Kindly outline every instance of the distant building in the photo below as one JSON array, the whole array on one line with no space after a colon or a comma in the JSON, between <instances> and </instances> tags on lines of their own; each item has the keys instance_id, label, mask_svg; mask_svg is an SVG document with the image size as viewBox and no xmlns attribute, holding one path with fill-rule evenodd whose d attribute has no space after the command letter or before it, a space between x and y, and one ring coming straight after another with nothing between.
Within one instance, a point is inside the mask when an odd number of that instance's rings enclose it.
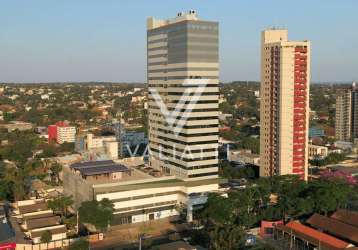
<instances>
[{"instance_id":1,"label":"distant building","mask_svg":"<svg viewBox=\"0 0 358 250\"><path fill-rule=\"evenodd\" d=\"M358 138L358 89L354 81L351 88L344 88L337 90L336 99L336 106L335 129L335 134L337 139L343 141L352 141L356 138Z\"/></svg>"},{"instance_id":2,"label":"distant building","mask_svg":"<svg viewBox=\"0 0 358 250\"><path fill-rule=\"evenodd\" d=\"M64 142L69 142L71 143L75 142L76 129L77 128L73 126L69 126L69 123L66 121L59 121L61 122L58 122L54 125L49 125L48 128L48 141L49 143L53 141L57 142L59 144L66 143Z\"/></svg>"},{"instance_id":3,"label":"distant building","mask_svg":"<svg viewBox=\"0 0 358 250\"><path fill-rule=\"evenodd\" d=\"M114 123L113 126L114 132L118 142L119 142L118 149L119 155L120 157L124 157L135 156L132 154L138 153L140 156L142 152L138 152L140 151L135 152L136 148L140 147L144 148L148 145L148 140L144 132L132 131L127 131L122 123Z\"/></svg>"},{"instance_id":4,"label":"distant building","mask_svg":"<svg viewBox=\"0 0 358 250\"><path fill-rule=\"evenodd\" d=\"M335 143L334 141L334 146L337 148L344 150L352 150L354 145L353 144L353 143L346 141L336 141Z\"/></svg>"},{"instance_id":5,"label":"distant building","mask_svg":"<svg viewBox=\"0 0 358 250\"><path fill-rule=\"evenodd\" d=\"M256 154L252 154L250 150L229 150L228 153L228 160L232 162L236 162L246 164L251 164L256 165L258 166L260 162L260 155Z\"/></svg>"},{"instance_id":6,"label":"distant building","mask_svg":"<svg viewBox=\"0 0 358 250\"><path fill-rule=\"evenodd\" d=\"M88 151L89 152L94 151L92 152L98 151L96 152L102 153L101 152L107 155L109 159L118 159L118 144L117 140L115 136L95 136L91 133L88 133L83 135L79 135L76 137L75 150L78 152Z\"/></svg>"},{"instance_id":7,"label":"distant building","mask_svg":"<svg viewBox=\"0 0 358 250\"><path fill-rule=\"evenodd\" d=\"M233 118L233 115L231 114L219 113L219 120L224 122L228 121L228 120Z\"/></svg>"},{"instance_id":8,"label":"distant building","mask_svg":"<svg viewBox=\"0 0 358 250\"><path fill-rule=\"evenodd\" d=\"M22 131L30 130L34 127L32 123L25 122L21 121L11 121L10 123L6 124L1 124L0 127L5 128L10 132L17 130Z\"/></svg>"},{"instance_id":9,"label":"distant building","mask_svg":"<svg viewBox=\"0 0 358 250\"><path fill-rule=\"evenodd\" d=\"M49 100L49 97L51 97L47 94L43 94L42 96L41 94L41 99L44 100Z\"/></svg>"},{"instance_id":10,"label":"distant building","mask_svg":"<svg viewBox=\"0 0 358 250\"><path fill-rule=\"evenodd\" d=\"M221 94L219 96L219 104L226 102L226 100L225 95Z\"/></svg>"},{"instance_id":11,"label":"distant building","mask_svg":"<svg viewBox=\"0 0 358 250\"><path fill-rule=\"evenodd\" d=\"M328 147L316 145L310 144L308 146L309 155L309 159L318 158L325 158L328 154Z\"/></svg>"},{"instance_id":12,"label":"distant building","mask_svg":"<svg viewBox=\"0 0 358 250\"><path fill-rule=\"evenodd\" d=\"M318 127L312 127L310 128L309 129L309 138L316 137L324 137L325 135L325 134L324 130Z\"/></svg>"},{"instance_id":13,"label":"distant building","mask_svg":"<svg viewBox=\"0 0 358 250\"><path fill-rule=\"evenodd\" d=\"M299 175L302 179L307 179L308 161L308 136L309 114L310 66L310 41L292 41L288 40L288 31L284 29L270 29L262 32L261 42L261 86L260 93L261 97L260 108L260 176L268 176L294 174Z\"/></svg>"}]
</instances>

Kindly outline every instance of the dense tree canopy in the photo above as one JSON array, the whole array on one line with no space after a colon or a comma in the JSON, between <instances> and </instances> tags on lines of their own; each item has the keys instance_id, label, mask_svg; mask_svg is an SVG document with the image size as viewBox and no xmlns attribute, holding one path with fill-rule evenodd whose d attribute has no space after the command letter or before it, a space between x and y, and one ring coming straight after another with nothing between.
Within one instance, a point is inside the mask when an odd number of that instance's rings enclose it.
<instances>
[{"instance_id":1,"label":"dense tree canopy","mask_svg":"<svg viewBox=\"0 0 358 250\"><path fill-rule=\"evenodd\" d=\"M85 239L80 239L75 241L69 246L69 250L88 250L89 248L89 242Z\"/></svg>"},{"instance_id":2,"label":"dense tree canopy","mask_svg":"<svg viewBox=\"0 0 358 250\"><path fill-rule=\"evenodd\" d=\"M82 203L80 208L79 209L79 218L80 222L85 224L86 223L91 224L96 227L97 230L103 231L107 229L111 222L113 218L114 205L113 204L110 200L106 199L102 199L101 201L91 200L93 201L86 201Z\"/></svg>"},{"instance_id":3,"label":"dense tree canopy","mask_svg":"<svg viewBox=\"0 0 358 250\"><path fill-rule=\"evenodd\" d=\"M281 176L269 178L262 178L248 185L243 189L230 191L227 198L217 194L210 194L207 202L199 214L199 220L204 227L200 234L196 233L195 237L201 237L211 249L242 249L240 248L228 248L234 246L240 246L245 238L245 230L257 225L262 220L277 220L282 219L286 222L290 220L307 218L314 213L318 213L326 215L340 208L344 208L350 203L358 200L357 186L353 186L339 180L320 180L305 182L294 175L292 176ZM230 238L233 231L236 236L234 238ZM226 241L223 239L226 234ZM226 248L220 248L224 245Z\"/></svg>"},{"instance_id":4,"label":"dense tree canopy","mask_svg":"<svg viewBox=\"0 0 358 250\"><path fill-rule=\"evenodd\" d=\"M66 216L67 214L67 208L71 206L74 202L72 198L72 196L66 196L62 195L47 202L49 208L53 210L54 212L59 214L62 216Z\"/></svg>"}]
</instances>

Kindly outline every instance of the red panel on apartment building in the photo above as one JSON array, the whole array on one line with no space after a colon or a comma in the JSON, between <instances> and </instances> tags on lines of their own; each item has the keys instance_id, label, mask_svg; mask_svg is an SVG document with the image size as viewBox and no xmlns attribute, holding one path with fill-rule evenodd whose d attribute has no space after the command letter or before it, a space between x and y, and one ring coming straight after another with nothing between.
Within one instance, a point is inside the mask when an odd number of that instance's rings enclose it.
<instances>
[{"instance_id":1,"label":"red panel on apartment building","mask_svg":"<svg viewBox=\"0 0 358 250\"><path fill-rule=\"evenodd\" d=\"M294 90L294 113L293 126L294 130L293 132L294 136L293 143L293 173L300 175L304 179L305 171L305 161L306 132L307 134L306 127L307 103L307 48L299 47L295 47L295 57Z\"/></svg>"},{"instance_id":2,"label":"red panel on apartment building","mask_svg":"<svg viewBox=\"0 0 358 250\"><path fill-rule=\"evenodd\" d=\"M49 125L48 128L48 143L50 143L54 141L55 142L57 142L57 126L55 125Z\"/></svg>"},{"instance_id":3,"label":"red panel on apartment building","mask_svg":"<svg viewBox=\"0 0 358 250\"><path fill-rule=\"evenodd\" d=\"M10 242L12 243L4 243L0 244L0 250L9 250L16 249L16 243L14 242Z\"/></svg>"},{"instance_id":4,"label":"red panel on apartment building","mask_svg":"<svg viewBox=\"0 0 358 250\"><path fill-rule=\"evenodd\" d=\"M57 134L57 128L60 127L65 127L69 126L69 125L68 121L59 121L54 124L56 125L49 125L48 128L48 143L51 143L52 141L56 142L58 141Z\"/></svg>"}]
</instances>

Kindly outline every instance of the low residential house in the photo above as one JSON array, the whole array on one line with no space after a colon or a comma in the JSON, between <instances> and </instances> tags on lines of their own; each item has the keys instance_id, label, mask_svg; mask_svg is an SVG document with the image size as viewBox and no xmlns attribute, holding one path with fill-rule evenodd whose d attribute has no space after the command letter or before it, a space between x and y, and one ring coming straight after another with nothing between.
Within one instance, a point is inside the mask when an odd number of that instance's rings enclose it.
<instances>
[{"instance_id":1,"label":"low residential house","mask_svg":"<svg viewBox=\"0 0 358 250\"><path fill-rule=\"evenodd\" d=\"M48 209L47 206L47 204L42 199L38 199L36 200L31 200L19 201L18 200L16 209L14 210L15 214L21 215L29 213L42 211Z\"/></svg>"},{"instance_id":2,"label":"low residential house","mask_svg":"<svg viewBox=\"0 0 358 250\"><path fill-rule=\"evenodd\" d=\"M309 143L308 148L309 159L318 158L325 158L328 154L328 147L317 145L310 144Z\"/></svg>"},{"instance_id":3,"label":"low residential house","mask_svg":"<svg viewBox=\"0 0 358 250\"><path fill-rule=\"evenodd\" d=\"M59 225L57 226L53 226L35 229L29 231L29 236L35 244L41 243L41 236L42 236L44 232L48 231L50 232L52 237L51 240L52 241L66 239L67 235L67 230L65 226L66 225Z\"/></svg>"},{"instance_id":4,"label":"low residential house","mask_svg":"<svg viewBox=\"0 0 358 250\"><path fill-rule=\"evenodd\" d=\"M19 121L11 121L10 123L6 124L4 124L0 125L0 127L5 128L9 131L7 132L11 132L15 130L24 131L33 129L33 124L27 122Z\"/></svg>"},{"instance_id":5,"label":"low residential house","mask_svg":"<svg viewBox=\"0 0 358 250\"><path fill-rule=\"evenodd\" d=\"M352 150L353 148L353 144L352 142L342 141L336 141L335 143L334 141L334 146L343 150Z\"/></svg>"},{"instance_id":6,"label":"low residential house","mask_svg":"<svg viewBox=\"0 0 358 250\"><path fill-rule=\"evenodd\" d=\"M133 96L131 99L131 103L132 103L136 104L141 102L145 100L146 98L146 96Z\"/></svg>"},{"instance_id":7,"label":"low residential house","mask_svg":"<svg viewBox=\"0 0 358 250\"><path fill-rule=\"evenodd\" d=\"M253 154L252 155L251 150L229 150L228 153L228 160L231 162L236 162L244 164L248 164L259 165L260 160L260 156L257 154Z\"/></svg>"},{"instance_id":8,"label":"low residential house","mask_svg":"<svg viewBox=\"0 0 358 250\"><path fill-rule=\"evenodd\" d=\"M60 217L58 216L53 216L52 212L50 216L49 214L49 217L33 218L27 218L23 220L23 224L22 225L23 229L28 230L32 230L38 228L48 227L53 226L60 225Z\"/></svg>"},{"instance_id":9,"label":"low residential house","mask_svg":"<svg viewBox=\"0 0 358 250\"><path fill-rule=\"evenodd\" d=\"M61 225L59 216L55 216L52 210L48 208L46 201L43 199L37 199L31 200L18 201L15 205L14 213L20 225L20 227L24 232L25 235L31 239L34 244L41 243L41 237L44 232L49 231L52 237L52 241L64 239L67 237L67 229L65 225Z\"/></svg>"}]
</instances>

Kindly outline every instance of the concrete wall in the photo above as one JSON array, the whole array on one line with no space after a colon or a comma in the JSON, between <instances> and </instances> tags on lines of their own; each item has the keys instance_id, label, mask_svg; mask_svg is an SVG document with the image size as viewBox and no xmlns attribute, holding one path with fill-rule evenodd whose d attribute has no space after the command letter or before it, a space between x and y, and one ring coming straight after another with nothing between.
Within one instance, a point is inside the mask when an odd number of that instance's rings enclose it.
<instances>
[{"instance_id":1,"label":"concrete wall","mask_svg":"<svg viewBox=\"0 0 358 250\"><path fill-rule=\"evenodd\" d=\"M64 167L63 170L63 180L64 194L67 195L71 195L73 196L74 204L74 209L78 209L83 201L86 201L93 200L93 191L92 186L82 179L82 177L72 172L68 167Z\"/></svg>"}]
</instances>

